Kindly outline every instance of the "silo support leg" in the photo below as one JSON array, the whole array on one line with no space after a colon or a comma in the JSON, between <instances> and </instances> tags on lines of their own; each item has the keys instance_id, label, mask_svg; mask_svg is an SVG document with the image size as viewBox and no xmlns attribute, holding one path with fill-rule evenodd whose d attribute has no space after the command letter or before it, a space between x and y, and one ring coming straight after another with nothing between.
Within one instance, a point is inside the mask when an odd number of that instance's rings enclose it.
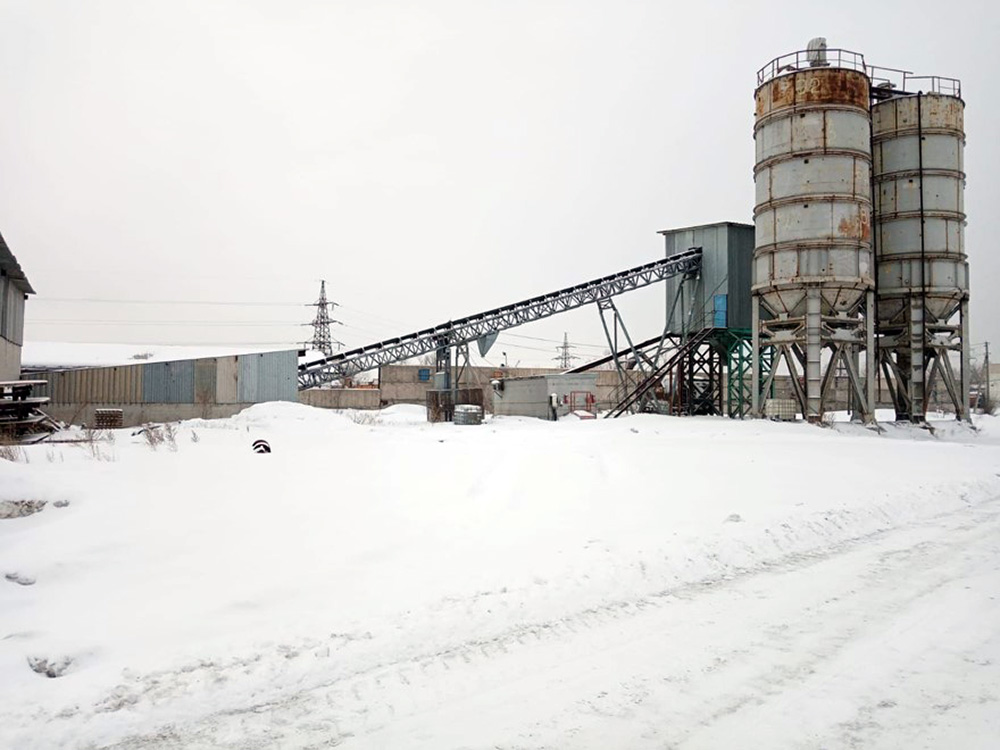
<instances>
[{"instance_id":1,"label":"silo support leg","mask_svg":"<svg viewBox=\"0 0 1000 750\"><path fill-rule=\"evenodd\" d=\"M971 422L970 398L971 382L971 375L969 357L969 350L968 299L961 301L960 308L960 326L961 338L960 347L961 406L957 414L957 418ZM985 377L989 378L988 371Z\"/></svg>"},{"instance_id":2,"label":"silo support leg","mask_svg":"<svg viewBox=\"0 0 1000 750\"><path fill-rule=\"evenodd\" d=\"M781 354L784 358L786 366L789 370L791 386L804 416L807 412L808 405L807 398L807 393L803 389L799 377L799 373L794 361L799 358L794 346L784 345L780 347ZM768 389L773 381L774 376L777 371L777 365L781 360L780 355L775 361L772 372L769 376ZM792 357L793 351L796 356Z\"/></svg>"},{"instance_id":3,"label":"silo support leg","mask_svg":"<svg viewBox=\"0 0 1000 750\"><path fill-rule=\"evenodd\" d=\"M922 297L914 295L910 299L910 328L909 332L910 378L910 389L911 407L910 416L911 420L921 422L925 421L927 405L926 400L926 394L928 387L928 375L925 354L926 339L924 321L924 301Z\"/></svg>"},{"instance_id":4,"label":"silo support leg","mask_svg":"<svg viewBox=\"0 0 1000 750\"><path fill-rule=\"evenodd\" d=\"M762 416L761 399L761 370L762 366L760 346L760 305L759 298L754 296L751 303L752 315L751 366L751 413L754 418Z\"/></svg>"},{"instance_id":5,"label":"silo support leg","mask_svg":"<svg viewBox=\"0 0 1000 750\"><path fill-rule=\"evenodd\" d=\"M821 375L822 333L821 307L822 303L821 291L818 287L807 288L806 305L806 358L805 367L807 406L806 420L813 422L821 421L822 416L822 379Z\"/></svg>"},{"instance_id":6,"label":"silo support leg","mask_svg":"<svg viewBox=\"0 0 1000 750\"><path fill-rule=\"evenodd\" d=\"M856 403L863 406L859 409L862 420L867 424L873 422L873 414L871 409L864 406L867 401L865 390L862 385L858 370L857 364L855 358L843 356Z\"/></svg>"},{"instance_id":7,"label":"silo support leg","mask_svg":"<svg viewBox=\"0 0 1000 750\"><path fill-rule=\"evenodd\" d=\"M874 422L877 399L877 382L876 378L877 368L877 353L875 347L875 298L874 291L867 292L865 321L866 331L865 372L865 396L867 416L865 418L865 422Z\"/></svg>"},{"instance_id":8,"label":"silo support leg","mask_svg":"<svg viewBox=\"0 0 1000 750\"><path fill-rule=\"evenodd\" d=\"M942 379L956 409L956 416L959 420L963 418L962 403L962 399L957 392L955 373L946 349L937 357L939 370L942 372Z\"/></svg>"}]
</instances>

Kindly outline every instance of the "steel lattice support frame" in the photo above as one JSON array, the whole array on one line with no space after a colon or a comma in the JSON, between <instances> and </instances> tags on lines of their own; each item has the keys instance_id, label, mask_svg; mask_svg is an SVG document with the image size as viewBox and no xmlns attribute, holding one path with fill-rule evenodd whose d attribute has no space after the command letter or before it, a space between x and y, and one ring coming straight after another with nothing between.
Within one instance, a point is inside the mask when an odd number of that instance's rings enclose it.
<instances>
[{"instance_id":1,"label":"steel lattice support frame","mask_svg":"<svg viewBox=\"0 0 1000 750\"><path fill-rule=\"evenodd\" d=\"M765 319L761 314L762 303L756 294L753 301L752 362L756 364L753 371L751 413L755 416L763 416L765 400L773 387L775 378L782 364L787 369L793 394L804 417L809 421L818 422L832 404L834 376L838 366L842 366L848 375L850 397L855 415L868 424L873 422L876 390L875 374L876 370L874 318L874 291L870 289L865 292L865 304L856 315L822 315L821 287L806 288L805 315L798 317L778 317ZM859 367L860 353L866 353L864 374ZM770 351L770 371L764 372L763 363Z\"/></svg>"},{"instance_id":2,"label":"steel lattice support frame","mask_svg":"<svg viewBox=\"0 0 1000 750\"><path fill-rule=\"evenodd\" d=\"M628 394L621 393L611 399L619 404L607 415L614 417L631 412L654 412L675 415L700 414L718 414L741 419L751 414L752 398L752 330L720 328L697 331L686 337L676 334L667 334L659 341L659 349L663 351L662 363ZM766 348L762 353L761 369L766 377L771 371L773 352ZM655 341L642 342L648 346Z\"/></svg>"},{"instance_id":3,"label":"steel lattice support frame","mask_svg":"<svg viewBox=\"0 0 1000 750\"><path fill-rule=\"evenodd\" d=\"M670 413L678 415L714 415L723 413L722 358L723 349L719 344L718 336L710 336L700 343L690 348L669 373L666 380L670 406Z\"/></svg>"},{"instance_id":4,"label":"steel lattice support frame","mask_svg":"<svg viewBox=\"0 0 1000 750\"><path fill-rule=\"evenodd\" d=\"M309 388L382 366L462 344L467 344L500 331L545 318L659 282L678 274L695 272L701 265L701 249L691 250L609 276L435 327L332 356L299 368L299 388Z\"/></svg>"},{"instance_id":5,"label":"steel lattice support frame","mask_svg":"<svg viewBox=\"0 0 1000 750\"><path fill-rule=\"evenodd\" d=\"M924 421L930 400L936 391L935 386L940 382L953 406L957 418L968 421L971 417L968 400L970 371L966 341L967 329L968 299L964 300L960 305L958 322L954 324L926 323L921 298L915 295L910 300L911 304L905 328L883 328L879 340L879 361L894 406L897 420ZM958 358L958 373L953 363L953 357Z\"/></svg>"},{"instance_id":6,"label":"steel lattice support frame","mask_svg":"<svg viewBox=\"0 0 1000 750\"><path fill-rule=\"evenodd\" d=\"M726 369L726 414L731 418L743 419L751 413L752 399L752 361L753 352L751 331L747 329L727 329L721 337L721 344L725 347ZM765 356L766 372L770 371L769 351Z\"/></svg>"}]
</instances>

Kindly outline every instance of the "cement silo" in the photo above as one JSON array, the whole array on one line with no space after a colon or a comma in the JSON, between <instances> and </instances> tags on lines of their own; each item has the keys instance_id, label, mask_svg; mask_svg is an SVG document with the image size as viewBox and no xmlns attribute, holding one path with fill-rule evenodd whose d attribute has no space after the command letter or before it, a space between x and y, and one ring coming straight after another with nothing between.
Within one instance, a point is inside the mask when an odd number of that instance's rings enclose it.
<instances>
[{"instance_id":1,"label":"cement silo","mask_svg":"<svg viewBox=\"0 0 1000 750\"><path fill-rule=\"evenodd\" d=\"M877 289L880 362L894 402L897 419L924 421L929 398L940 384L942 396L952 403L958 418L969 418L969 370L967 341L968 271L964 242L964 105L958 80L933 77L915 77L893 70L898 75L885 78L872 90L875 98L872 108L875 200L875 235L878 272Z\"/></svg>"},{"instance_id":2,"label":"cement silo","mask_svg":"<svg viewBox=\"0 0 1000 750\"><path fill-rule=\"evenodd\" d=\"M829 404L835 372L846 373L854 413L867 421L873 418L875 357L865 357L864 372L859 367L861 352L874 349L874 266L871 242L871 154L870 85L862 55L844 50L826 49L823 40L814 40L808 50L779 57L758 71L754 134L756 145L755 244L753 278L754 413L761 415L778 373L787 375L800 410L808 420L819 421ZM770 352L768 372L762 372L761 351Z\"/></svg>"}]
</instances>

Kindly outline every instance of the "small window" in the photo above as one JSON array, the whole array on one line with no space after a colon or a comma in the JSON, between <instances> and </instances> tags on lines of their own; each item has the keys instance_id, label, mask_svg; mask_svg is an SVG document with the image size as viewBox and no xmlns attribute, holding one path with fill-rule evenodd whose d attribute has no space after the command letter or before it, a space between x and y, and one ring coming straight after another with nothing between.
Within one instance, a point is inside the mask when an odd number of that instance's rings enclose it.
<instances>
[{"instance_id":1,"label":"small window","mask_svg":"<svg viewBox=\"0 0 1000 750\"><path fill-rule=\"evenodd\" d=\"M418 372L418 377L419 381L424 382L430 381L431 374L431 370L428 368L420 368Z\"/></svg>"},{"instance_id":2,"label":"small window","mask_svg":"<svg viewBox=\"0 0 1000 750\"><path fill-rule=\"evenodd\" d=\"M717 328L726 328L728 323L728 302L727 295L723 294L718 294L713 296L713 326Z\"/></svg>"}]
</instances>

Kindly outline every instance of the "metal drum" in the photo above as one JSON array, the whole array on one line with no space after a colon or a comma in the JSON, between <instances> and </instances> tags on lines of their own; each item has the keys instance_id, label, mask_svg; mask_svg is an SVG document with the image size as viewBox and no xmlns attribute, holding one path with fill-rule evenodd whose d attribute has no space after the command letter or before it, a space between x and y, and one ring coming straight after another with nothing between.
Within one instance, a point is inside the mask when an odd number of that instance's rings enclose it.
<instances>
[{"instance_id":1,"label":"metal drum","mask_svg":"<svg viewBox=\"0 0 1000 750\"><path fill-rule=\"evenodd\" d=\"M874 284L871 242L871 170L869 82L859 55L850 62L861 69L845 67L810 67L784 72L776 65L771 79L764 70L763 81L755 92L756 194L755 218L754 291L772 315L794 317L805 315L806 287L821 287L822 314L855 313Z\"/></svg>"},{"instance_id":2,"label":"metal drum","mask_svg":"<svg viewBox=\"0 0 1000 750\"><path fill-rule=\"evenodd\" d=\"M457 405L454 409L453 423L457 425L477 425L482 424L483 416L483 411L482 407L475 405Z\"/></svg>"}]
</instances>

